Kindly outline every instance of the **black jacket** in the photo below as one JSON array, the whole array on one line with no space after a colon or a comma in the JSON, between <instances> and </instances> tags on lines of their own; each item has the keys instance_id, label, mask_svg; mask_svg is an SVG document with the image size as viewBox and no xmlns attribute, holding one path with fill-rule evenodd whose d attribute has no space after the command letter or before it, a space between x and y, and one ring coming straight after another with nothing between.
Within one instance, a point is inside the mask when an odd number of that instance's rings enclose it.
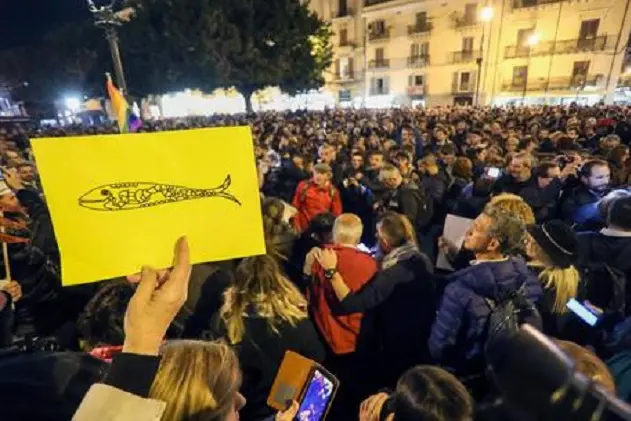
<instances>
[{"instance_id":1,"label":"black jacket","mask_svg":"<svg viewBox=\"0 0 631 421\"><path fill-rule=\"evenodd\" d=\"M420 233L421 229L428 225L432 218L433 214L433 200L428 196L423 188L413 185L401 186L395 190L388 192L384 199L384 207L388 210L407 216L411 223L415 226L417 233Z\"/></svg>"},{"instance_id":2,"label":"black jacket","mask_svg":"<svg viewBox=\"0 0 631 421\"><path fill-rule=\"evenodd\" d=\"M623 272L627 275L627 280L631 280L631 237L619 237L607 235L599 232L586 232L578 234L579 248L579 255L581 263L585 265L591 262L603 262Z\"/></svg>"},{"instance_id":3,"label":"black jacket","mask_svg":"<svg viewBox=\"0 0 631 421\"><path fill-rule=\"evenodd\" d=\"M581 184L572 190L562 199L561 208L561 214L564 221L569 224L580 230L587 230L596 228L602 224L602 218L597 210L596 205L599 201L607 192L605 192L600 196L588 189L585 185Z\"/></svg>"},{"instance_id":4,"label":"black jacket","mask_svg":"<svg viewBox=\"0 0 631 421\"><path fill-rule=\"evenodd\" d=\"M389 268L381 271L359 291L348 295L340 304L340 312L347 314L356 312L365 313L365 322L373 331L368 332L361 330L358 348L363 350L369 347L374 351L381 349L384 355L390 357L387 363L393 376L401 373L411 366L428 361L427 341L435 313L435 283L432 264L426 256L422 254L400 262Z\"/></svg>"},{"instance_id":5,"label":"black jacket","mask_svg":"<svg viewBox=\"0 0 631 421\"><path fill-rule=\"evenodd\" d=\"M243 374L243 383L241 392L247 400L247 404L240 412L240 418L245 421L257 421L265 418L273 414L273 410L267 406L266 401L286 351L291 350L296 352L303 356L321 363L325 356L325 349L320 340L313 324L308 318L303 320L293 327L286 323L277 326L277 332L273 331L269 326L266 319L256 316L245 318L245 334L243 340L235 347L240 363ZM220 320L217 314L213 319L213 328L209 335L211 339L227 338L225 326Z\"/></svg>"}]
</instances>

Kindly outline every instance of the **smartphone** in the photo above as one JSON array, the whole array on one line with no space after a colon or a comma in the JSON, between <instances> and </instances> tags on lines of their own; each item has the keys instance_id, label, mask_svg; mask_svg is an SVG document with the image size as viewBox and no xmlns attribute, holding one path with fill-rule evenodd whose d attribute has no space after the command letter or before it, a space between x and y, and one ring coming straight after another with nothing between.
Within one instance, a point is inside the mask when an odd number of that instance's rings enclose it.
<instances>
[{"instance_id":1,"label":"smartphone","mask_svg":"<svg viewBox=\"0 0 631 421\"><path fill-rule=\"evenodd\" d=\"M318 365L313 369L305 385L300 402L296 420L303 421L319 421L324 420L330 408L340 382L331 374Z\"/></svg>"},{"instance_id":2,"label":"smartphone","mask_svg":"<svg viewBox=\"0 0 631 421\"><path fill-rule=\"evenodd\" d=\"M566 304L567 308L589 325L593 327L598 323L599 317L595 314L587 307L583 304L573 298Z\"/></svg>"},{"instance_id":3,"label":"smartphone","mask_svg":"<svg viewBox=\"0 0 631 421\"><path fill-rule=\"evenodd\" d=\"M497 178L500 176L501 172L500 168L494 167L487 167L485 172L486 176L490 177L491 178Z\"/></svg>"}]
</instances>

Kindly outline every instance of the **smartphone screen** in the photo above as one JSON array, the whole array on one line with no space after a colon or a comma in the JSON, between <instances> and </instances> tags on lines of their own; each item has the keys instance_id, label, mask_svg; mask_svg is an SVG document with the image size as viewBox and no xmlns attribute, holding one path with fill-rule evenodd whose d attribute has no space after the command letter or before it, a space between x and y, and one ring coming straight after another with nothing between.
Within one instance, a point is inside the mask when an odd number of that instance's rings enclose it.
<instances>
[{"instance_id":1,"label":"smartphone screen","mask_svg":"<svg viewBox=\"0 0 631 421\"><path fill-rule=\"evenodd\" d=\"M323 419L327 412L329 406L333 397L334 387L333 381L325 376L320 370L315 369L306 389L299 407L298 413L296 419L302 421L319 421Z\"/></svg>"},{"instance_id":2,"label":"smartphone screen","mask_svg":"<svg viewBox=\"0 0 631 421\"><path fill-rule=\"evenodd\" d=\"M571 299L567 304L567 308L589 325L593 327L598 321L600 319L585 306L575 299Z\"/></svg>"},{"instance_id":3,"label":"smartphone screen","mask_svg":"<svg viewBox=\"0 0 631 421\"><path fill-rule=\"evenodd\" d=\"M499 168L495 167L490 167L486 169L486 175L489 177L493 178L497 178L499 177L501 172Z\"/></svg>"}]
</instances>

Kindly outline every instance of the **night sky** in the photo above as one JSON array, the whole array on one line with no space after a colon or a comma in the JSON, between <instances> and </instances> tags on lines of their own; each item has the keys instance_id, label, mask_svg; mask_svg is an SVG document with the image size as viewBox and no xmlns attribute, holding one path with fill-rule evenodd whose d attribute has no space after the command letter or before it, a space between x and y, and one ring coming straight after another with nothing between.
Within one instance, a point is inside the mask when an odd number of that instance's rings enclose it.
<instances>
[{"instance_id":1,"label":"night sky","mask_svg":"<svg viewBox=\"0 0 631 421\"><path fill-rule=\"evenodd\" d=\"M0 49L35 42L51 29L64 23L76 21L89 16L85 0L0 0Z\"/></svg>"}]
</instances>

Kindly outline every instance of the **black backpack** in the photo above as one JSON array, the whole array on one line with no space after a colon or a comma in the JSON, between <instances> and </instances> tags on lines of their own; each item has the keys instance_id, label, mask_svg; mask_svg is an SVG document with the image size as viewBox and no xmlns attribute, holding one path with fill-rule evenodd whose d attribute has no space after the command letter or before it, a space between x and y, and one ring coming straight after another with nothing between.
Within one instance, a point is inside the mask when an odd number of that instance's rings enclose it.
<instances>
[{"instance_id":1,"label":"black backpack","mask_svg":"<svg viewBox=\"0 0 631 421\"><path fill-rule=\"evenodd\" d=\"M542 329L542 324L540 315L534 304L526 295L524 283L520 288L507 295L497 300L493 300L489 298L484 298L491 311L487 320L485 349L492 345L498 337L506 335L512 336L518 333L521 325L525 323L529 323L538 329Z\"/></svg>"}]
</instances>

